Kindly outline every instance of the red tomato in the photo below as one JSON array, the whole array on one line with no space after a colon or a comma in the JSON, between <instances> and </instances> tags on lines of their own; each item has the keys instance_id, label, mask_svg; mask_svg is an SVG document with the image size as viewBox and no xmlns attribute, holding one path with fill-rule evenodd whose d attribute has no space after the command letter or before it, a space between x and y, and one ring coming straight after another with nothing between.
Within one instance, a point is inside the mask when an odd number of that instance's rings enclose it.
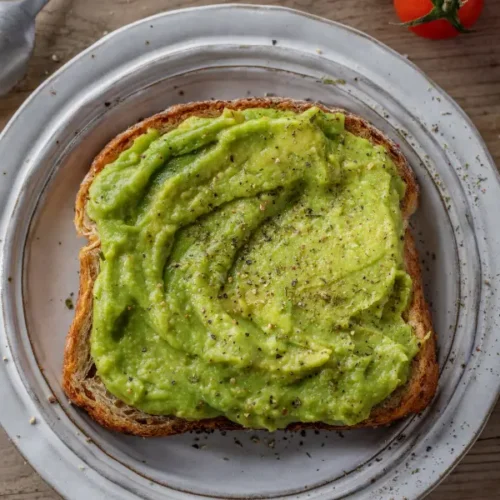
<instances>
[{"instance_id":1,"label":"red tomato","mask_svg":"<svg viewBox=\"0 0 500 500\"><path fill-rule=\"evenodd\" d=\"M394 6L397 14L401 21L405 23L421 18L446 2L446 0L394 0ZM426 38L435 39L451 38L457 36L460 32L447 19L448 15L442 14L441 18L410 27L411 30L418 35ZM450 4L459 4L458 15L457 14L457 7L451 9L450 15L457 15L459 21L462 26L467 29L471 28L477 21L483 8L484 0L458 0L455 2L451 1Z\"/></svg>"}]
</instances>

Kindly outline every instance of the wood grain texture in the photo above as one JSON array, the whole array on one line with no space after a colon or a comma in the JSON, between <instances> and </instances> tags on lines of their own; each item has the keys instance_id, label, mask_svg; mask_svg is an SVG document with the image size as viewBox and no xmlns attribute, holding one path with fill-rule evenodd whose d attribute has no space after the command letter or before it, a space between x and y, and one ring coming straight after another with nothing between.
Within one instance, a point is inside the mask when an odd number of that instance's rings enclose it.
<instances>
[{"instance_id":1,"label":"wood grain texture","mask_svg":"<svg viewBox=\"0 0 500 500\"><path fill-rule=\"evenodd\" d=\"M452 40L437 42L420 39L403 29L391 23L397 21L394 15L391 0L290 0L266 2L247 1L246 3L264 3L289 6L344 23L372 35L401 53L405 54L456 100L470 116L485 140L497 164L500 165L500 0L487 0L485 10L474 33ZM36 44L26 77L10 94L0 99L0 129L35 88L65 62L108 32L143 17L176 8L216 3L200 0L52 0L37 19ZM428 498L432 500L481 500L500 499L500 404L498 404L490 420L478 441L455 470ZM4 432L0 429L0 500L54 500L60 498L33 470L10 442Z\"/></svg>"}]
</instances>

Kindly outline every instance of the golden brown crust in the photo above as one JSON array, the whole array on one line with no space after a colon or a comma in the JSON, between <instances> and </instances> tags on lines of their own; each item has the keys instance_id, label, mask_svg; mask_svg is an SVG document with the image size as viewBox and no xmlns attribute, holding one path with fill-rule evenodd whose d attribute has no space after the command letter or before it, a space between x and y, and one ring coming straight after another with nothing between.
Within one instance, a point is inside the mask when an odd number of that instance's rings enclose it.
<instances>
[{"instance_id":1,"label":"golden brown crust","mask_svg":"<svg viewBox=\"0 0 500 500\"><path fill-rule=\"evenodd\" d=\"M112 430L142 436L164 436L193 430L236 429L240 426L222 417L197 421L188 421L174 417L148 415L121 402L108 393L96 374L90 353L89 340L92 323L92 294L94 282L98 274L100 243L93 223L88 219L85 208L88 198L89 189L96 175L108 164L116 159L120 153L129 147L135 138L144 133L150 128L155 128L164 133L173 128L190 116L218 116L224 108L241 109L260 107L272 107L300 112L316 105L326 111L340 111L346 115L345 126L348 131L386 148L407 186L402 206L402 214L406 223L417 207L418 197L418 186L412 171L396 145L362 118L340 109L329 109L319 104L287 99L250 98L233 101L206 101L174 106L133 126L108 143L95 159L78 192L76 202L75 225L79 234L87 237L90 244L80 251L80 289L74 319L67 337L63 374L63 387L71 401L85 409L98 423ZM354 427L374 427L388 424L409 414L421 411L430 403L436 390L438 375L438 367L436 359L436 342L429 311L424 297L418 257L412 236L406 228L404 247L406 269L413 281L412 301L407 312L407 319L423 343L419 352L412 362L412 374L409 382L372 410L370 417ZM329 429L338 430L352 427L337 427L319 423L306 424L297 423L289 425L288 430L315 429ZM423 341L430 331L430 337Z\"/></svg>"}]
</instances>

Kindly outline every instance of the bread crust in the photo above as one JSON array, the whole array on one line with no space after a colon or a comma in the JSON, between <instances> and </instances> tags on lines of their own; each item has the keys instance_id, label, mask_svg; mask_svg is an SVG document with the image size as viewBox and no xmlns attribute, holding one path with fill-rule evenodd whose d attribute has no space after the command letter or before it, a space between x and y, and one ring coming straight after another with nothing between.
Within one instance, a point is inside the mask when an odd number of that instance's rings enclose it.
<instances>
[{"instance_id":1,"label":"bread crust","mask_svg":"<svg viewBox=\"0 0 500 500\"><path fill-rule=\"evenodd\" d=\"M133 140L153 127L164 133L176 127L190 116L216 117L226 108L238 110L260 107L294 111L298 113L314 106L330 112L340 112L346 115L345 124L346 130L386 149L407 187L401 206L402 214L405 223L404 256L405 267L413 282L412 299L405 316L418 338L422 340L422 347L412 362L410 380L378 406L374 407L368 419L354 426L332 426L321 423L292 423L286 430L319 429L338 430L363 427L376 427L389 424L409 414L422 411L431 401L436 390L438 377L438 367L436 359L436 336L432 326L429 310L424 297L418 256L408 225L409 218L417 208L418 198L418 187L415 177L404 156L392 141L362 118L341 109L327 108L321 104L278 98L250 98L231 101L205 101L174 106L134 125L109 142L94 160L89 171L81 184L76 200L75 213L75 224L78 234L88 238L88 245L80 251L80 289L73 322L68 333L65 349L62 384L65 391L72 402L86 410L92 418L108 429L124 433L146 437L171 435L189 431L201 431L242 429L241 426L223 417L193 421L189 421L175 417L150 415L127 405L108 393L96 373L90 352L90 336L92 325L93 286L99 271L100 242L95 226L85 213L90 187L97 174L132 144Z\"/></svg>"}]
</instances>

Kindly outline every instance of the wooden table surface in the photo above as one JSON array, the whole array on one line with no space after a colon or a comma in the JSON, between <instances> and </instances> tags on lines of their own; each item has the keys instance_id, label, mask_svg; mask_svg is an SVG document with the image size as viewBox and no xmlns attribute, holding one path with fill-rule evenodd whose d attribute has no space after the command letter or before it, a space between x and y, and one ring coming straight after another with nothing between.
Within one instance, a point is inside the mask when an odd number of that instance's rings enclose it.
<instances>
[{"instance_id":1,"label":"wooden table surface","mask_svg":"<svg viewBox=\"0 0 500 500\"><path fill-rule=\"evenodd\" d=\"M252 2L284 5L302 10L350 25L377 38L399 52L405 54L456 100L469 115L481 133L498 166L500 164L500 0L486 0L486 6L475 33L452 40L437 42L421 39L392 23L396 21L391 0L290 0L271 2ZM217 2L180 0L51 0L37 19L36 44L26 78L6 96L0 98L0 131L16 110L38 85L65 62L108 32L141 18L167 10ZM428 498L432 500L500 499L500 402L496 407L480 438L455 470ZM0 500L35 500L60 498L25 461L8 439L4 431L0 428Z\"/></svg>"}]
</instances>

